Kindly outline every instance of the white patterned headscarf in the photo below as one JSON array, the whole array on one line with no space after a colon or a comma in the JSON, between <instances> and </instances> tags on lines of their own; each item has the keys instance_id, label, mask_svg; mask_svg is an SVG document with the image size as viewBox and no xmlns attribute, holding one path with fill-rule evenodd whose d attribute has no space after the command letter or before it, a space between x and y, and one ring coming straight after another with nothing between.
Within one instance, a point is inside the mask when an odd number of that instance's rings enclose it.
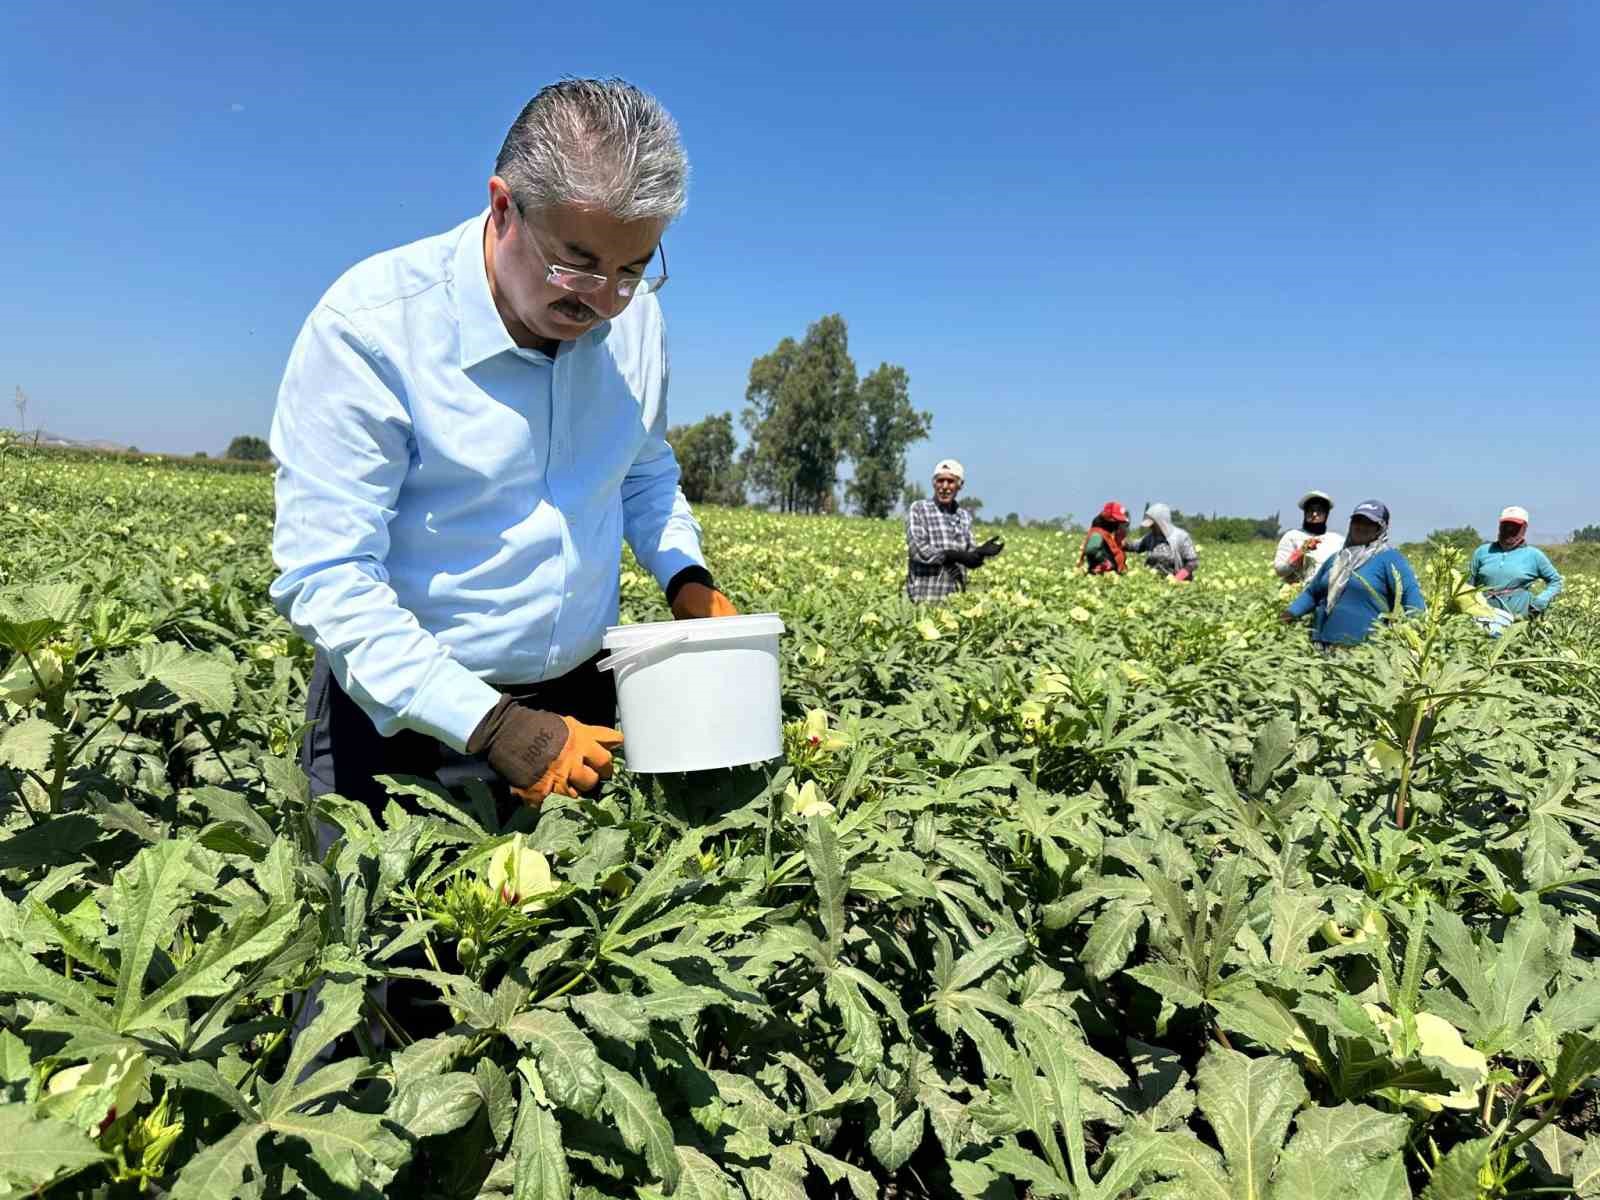
<instances>
[{"instance_id":1,"label":"white patterned headscarf","mask_svg":"<svg viewBox=\"0 0 1600 1200\"><path fill-rule=\"evenodd\" d=\"M1376 500L1368 500L1357 506L1351 515L1365 518L1379 525L1379 535L1370 542L1359 546L1346 545L1330 560L1327 590L1326 609L1330 612L1335 608L1343 592L1357 572L1374 557L1390 546L1388 541L1390 514L1386 506Z\"/></svg>"},{"instance_id":2,"label":"white patterned headscarf","mask_svg":"<svg viewBox=\"0 0 1600 1200\"><path fill-rule=\"evenodd\" d=\"M1162 539L1170 544L1175 543L1175 535L1177 528L1173 522L1170 507L1163 503L1154 503L1147 506L1144 520L1154 526Z\"/></svg>"}]
</instances>

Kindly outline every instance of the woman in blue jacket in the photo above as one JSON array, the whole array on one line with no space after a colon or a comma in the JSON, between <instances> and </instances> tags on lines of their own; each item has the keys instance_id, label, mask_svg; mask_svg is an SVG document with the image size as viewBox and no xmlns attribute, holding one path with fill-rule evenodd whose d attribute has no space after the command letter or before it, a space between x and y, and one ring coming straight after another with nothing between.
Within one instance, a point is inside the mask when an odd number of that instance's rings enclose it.
<instances>
[{"instance_id":1,"label":"woman in blue jacket","mask_svg":"<svg viewBox=\"0 0 1600 1200\"><path fill-rule=\"evenodd\" d=\"M1364 641L1377 621L1393 609L1397 590L1399 601L1408 612L1422 611L1426 606L1413 569L1405 557L1388 543L1389 510L1380 502L1371 499L1354 508L1344 548L1326 561L1281 618L1287 624L1313 613L1312 640L1321 645L1352 645Z\"/></svg>"},{"instance_id":2,"label":"woman in blue jacket","mask_svg":"<svg viewBox=\"0 0 1600 1200\"><path fill-rule=\"evenodd\" d=\"M1545 553L1537 547L1526 543L1529 518L1527 510L1519 506L1506 507L1500 516L1497 540L1480 546L1472 557L1467 582L1481 590L1486 602L1518 618L1541 615L1563 588L1562 577ZM1529 586L1541 578L1547 585L1536 595Z\"/></svg>"}]
</instances>

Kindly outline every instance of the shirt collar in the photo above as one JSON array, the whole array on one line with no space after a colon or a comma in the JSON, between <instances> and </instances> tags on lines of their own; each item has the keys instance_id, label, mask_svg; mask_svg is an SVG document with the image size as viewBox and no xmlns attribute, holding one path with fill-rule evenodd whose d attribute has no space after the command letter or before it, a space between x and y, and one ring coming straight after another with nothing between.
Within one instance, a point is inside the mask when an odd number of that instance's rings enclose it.
<instances>
[{"instance_id":1,"label":"shirt collar","mask_svg":"<svg viewBox=\"0 0 1600 1200\"><path fill-rule=\"evenodd\" d=\"M478 218L465 224L456 249L454 271L461 368L468 369L496 355L516 348L494 303L488 280L483 251L484 232L489 213L486 208Z\"/></svg>"},{"instance_id":2,"label":"shirt collar","mask_svg":"<svg viewBox=\"0 0 1600 1200\"><path fill-rule=\"evenodd\" d=\"M461 368L466 370L504 352L535 353L521 350L512 339L495 304L490 290L483 250L484 232L490 213L486 208L478 218L466 224L456 248L454 269ZM572 343L563 343L558 354L582 344L597 345L607 336L612 323L606 319Z\"/></svg>"}]
</instances>

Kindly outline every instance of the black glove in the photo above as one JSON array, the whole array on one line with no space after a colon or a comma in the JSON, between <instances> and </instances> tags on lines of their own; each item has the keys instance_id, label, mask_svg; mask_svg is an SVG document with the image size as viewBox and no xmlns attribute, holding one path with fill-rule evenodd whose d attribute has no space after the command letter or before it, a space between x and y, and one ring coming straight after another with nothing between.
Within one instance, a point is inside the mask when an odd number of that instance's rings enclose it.
<instances>
[{"instance_id":1,"label":"black glove","mask_svg":"<svg viewBox=\"0 0 1600 1200\"><path fill-rule=\"evenodd\" d=\"M992 558L1000 554L1004 547L1004 542L997 538L992 538L976 548L976 553L984 559Z\"/></svg>"},{"instance_id":2,"label":"black glove","mask_svg":"<svg viewBox=\"0 0 1600 1200\"><path fill-rule=\"evenodd\" d=\"M945 565L958 564L970 568L980 566L984 560L984 556L976 549L952 549L944 552L943 561Z\"/></svg>"}]
</instances>

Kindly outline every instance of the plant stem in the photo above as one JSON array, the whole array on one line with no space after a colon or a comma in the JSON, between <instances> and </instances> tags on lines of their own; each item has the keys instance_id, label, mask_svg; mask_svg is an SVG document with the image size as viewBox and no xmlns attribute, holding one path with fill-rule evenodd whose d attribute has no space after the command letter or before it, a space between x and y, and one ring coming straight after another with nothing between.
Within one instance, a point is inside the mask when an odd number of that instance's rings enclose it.
<instances>
[{"instance_id":1,"label":"plant stem","mask_svg":"<svg viewBox=\"0 0 1600 1200\"><path fill-rule=\"evenodd\" d=\"M538 1003L543 1003L560 997L568 992L582 980L589 977L594 967L598 965L598 957L592 957L585 966L577 969L566 981L553 991L541 999Z\"/></svg>"},{"instance_id":2,"label":"plant stem","mask_svg":"<svg viewBox=\"0 0 1600 1200\"><path fill-rule=\"evenodd\" d=\"M378 1002L370 993L364 999L364 1007L370 1009L389 1034L401 1047L411 1045L414 1040L401 1029L396 1024L384 1005Z\"/></svg>"},{"instance_id":3,"label":"plant stem","mask_svg":"<svg viewBox=\"0 0 1600 1200\"><path fill-rule=\"evenodd\" d=\"M19 787L16 793L17 798L26 814L34 825L39 825L42 820L28 803L24 791ZM46 783L36 772L22 768L22 773L32 779L42 790L49 791Z\"/></svg>"},{"instance_id":4,"label":"plant stem","mask_svg":"<svg viewBox=\"0 0 1600 1200\"><path fill-rule=\"evenodd\" d=\"M1501 1147L1502 1152L1508 1155L1535 1136L1554 1121L1559 1114L1559 1106L1552 1104L1541 1117L1536 1120L1534 1124L1521 1132L1511 1139Z\"/></svg>"},{"instance_id":5,"label":"plant stem","mask_svg":"<svg viewBox=\"0 0 1600 1200\"><path fill-rule=\"evenodd\" d=\"M213 737L203 716L196 712L195 719L205 741L222 765L231 783L238 784L238 779L229 765Z\"/></svg>"},{"instance_id":6,"label":"plant stem","mask_svg":"<svg viewBox=\"0 0 1600 1200\"><path fill-rule=\"evenodd\" d=\"M1404 829L1406 821L1406 802L1409 797L1411 782L1416 760L1417 746L1424 721L1431 709L1428 705L1419 703L1410 734L1402 767L1399 789L1397 793L1395 819L1397 828Z\"/></svg>"}]
</instances>

